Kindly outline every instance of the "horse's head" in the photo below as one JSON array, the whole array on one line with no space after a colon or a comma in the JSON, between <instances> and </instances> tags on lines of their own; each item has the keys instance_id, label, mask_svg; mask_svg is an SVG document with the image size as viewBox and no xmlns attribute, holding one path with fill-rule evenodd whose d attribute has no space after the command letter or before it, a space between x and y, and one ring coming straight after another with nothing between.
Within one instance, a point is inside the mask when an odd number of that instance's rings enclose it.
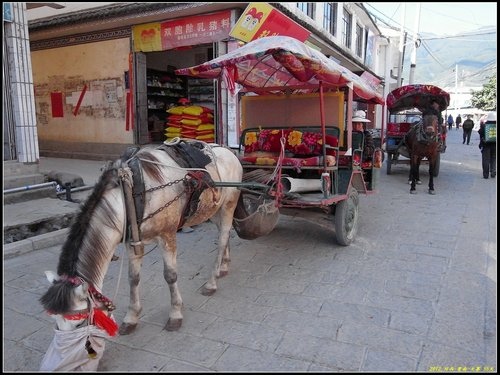
<instances>
[{"instance_id":1,"label":"horse's head","mask_svg":"<svg viewBox=\"0 0 500 375\"><path fill-rule=\"evenodd\" d=\"M51 285L49 289L39 300L45 309L55 320L58 329L64 331L70 331L75 329L82 325L87 321L89 309L89 298L88 283L78 278L64 278L51 271L45 271L46 276Z\"/></svg>"},{"instance_id":2,"label":"horse's head","mask_svg":"<svg viewBox=\"0 0 500 375\"><path fill-rule=\"evenodd\" d=\"M47 292L39 299L45 309L55 320L58 329L62 331L72 331L85 324L93 324L107 331L110 336L115 335L118 327L112 318L102 311L110 312L116 308L111 301L82 279L78 277L72 277L60 276L51 271L46 271L45 274L51 285Z\"/></svg>"},{"instance_id":3,"label":"horse's head","mask_svg":"<svg viewBox=\"0 0 500 375\"><path fill-rule=\"evenodd\" d=\"M437 116L433 115L425 115L423 119L423 128L426 138L430 139L436 137L437 134L438 120Z\"/></svg>"}]
</instances>

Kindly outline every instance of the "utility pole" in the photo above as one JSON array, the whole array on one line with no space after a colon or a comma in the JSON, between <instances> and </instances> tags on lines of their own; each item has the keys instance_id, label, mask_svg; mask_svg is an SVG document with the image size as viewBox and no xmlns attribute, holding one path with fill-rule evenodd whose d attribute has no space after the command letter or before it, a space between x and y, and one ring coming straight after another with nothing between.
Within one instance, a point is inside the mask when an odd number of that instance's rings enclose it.
<instances>
[{"instance_id":1,"label":"utility pole","mask_svg":"<svg viewBox=\"0 0 500 375\"><path fill-rule=\"evenodd\" d=\"M455 104L455 109L458 110L458 64L456 64L455 69Z\"/></svg>"},{"instance_id":2,"label":"utility pole","mask_svg":"<svg viewBox=\"0 0 500 375\"><path fill-rule=\"evenodd\" d=\"M415 19L415 23L413 41L413 47L411 57L411 61L409 79L409 84L413 84L414 82L414 78L416 66L416 57L418 45L418 38L420 18L420 13L421 3L416 3L417 9Z\"/></svg>"},{"instance_id":3,"label":"utility pole","mask_svg":"<svg viewBox=\"0 0 500 375\"><path fill-rule=\"evenodd\" d=\"M401 87L402 85L402 71L404 56L404 50L406 39L406 34L404 29L405 21L406 7L406 3L402 3L403 6L401 18L401 31L399 43L399 53L398 70L397 83L397 87Z\"/></svg>"}]
</instances>

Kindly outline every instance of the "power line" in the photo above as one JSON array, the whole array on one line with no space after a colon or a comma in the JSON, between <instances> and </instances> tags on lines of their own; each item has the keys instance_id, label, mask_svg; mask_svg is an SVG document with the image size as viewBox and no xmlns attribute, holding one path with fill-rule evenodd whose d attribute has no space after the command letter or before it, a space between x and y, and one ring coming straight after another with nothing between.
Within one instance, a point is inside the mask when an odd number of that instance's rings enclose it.
<instances>
[{"instance_id":1,"label":"power line","mask_svg":"<svg viewBox=\"0 0 500 375\"><path fill-rule=\"evenodd\" d=\"M496 71L497 66L496 63L491 63L486 66L475 72L474 72L460 76L460 82L467 81L467 80L472 81L470 80L476 77L480 79L482 75L484 75L490 71ZM437 86L455 86L455 79L454 68L452 72L448 70L448 74L443 77L434 81ZM484 84L483 80L480 82L475 82L477 86L483 86Z\"/></svg>"},{"instance_id":2,"label":"power line","mask_svg":"<svg viewBox=\"0 0 500 375\"><path fill-rule=\"evenodd\" d=\"M494 31L490 32L482 32L466 34L460 34L452 36L435 37L425 38L421 38L424 40L433 40L452 39L457 39L466 38L472 36L491 35L497 33ZM466 41L471 41L469 40L463 40ZM481 41L485 41L483 40L478 40Z\"/></svg>"},{"instance_id":3,"label":"power line","mask_svg":"<svg viewBox=\"0 0 500 375\"><path fill-rule=\"evenodd\" d=\"M381 11L377 9L369 3L363 4L381 15L378 16L371 11L367 9L368 11L375 19L380 21L390 28L394 30L401 30L401 24L393 18L399 9L401 5L398 5L395 11L393 16L390 17ZM438 39L457 38L465 37L470 36L475 36L496 34L496 28L491 26L491 31L486 31L459 34L452 36L447 36L431 38L426 38L426 40ZM403 29L408 33L412 34L415 32L404 25ZM382 16L384 17L397 26L392 25L387 21L384 20L380 17ZM448 15L442 15L445 17L457 20L457 19ZM421 33L418 33L418 37L420 37ZM433 13L440 14L437 12L433 11ZM478 24L478 26L484 26L479 24Z\"/></svg>"},{"instance_id":4,"label":"power line","mask_svg":"<svg viewBox=\"0 0 500 375\"><path fill-rule=\"evenodd\" d=\"M364 5L369 7L373 9L373 10L377 12L384 17L388 18L390 22L391 21L398 26L394 26L383 20L378 16L369 11L370 14L376 19L384 23L385 25L394 30L401 30L401 26L400 23L394 20L393 17L389 17L379 10L375 8L369 3L365 3ZM403 29L408 33L412 33L414 32L405 26ZM395 14L398 10L400 5L398 5L398 8L396 8Z\"/></svg>"},{"instance_id":5,"label":"power line","mask_svg":"<svg viewBox=\"0 0 500 375\"><path fill-rule=\"evenodd\" d=\"M484 27L483 30L479 30L475 32L469 32L452 36L447 36L422 38L421 33L417 33L417 39L421 40L421 45L427 52L432 60L436 62L445 71L449 69L449 67L444 65L432 51L429 45L426 41L437 40L459 40L461 43L466 42L485 42L485 40L477 40L465 39L471 37L496 34L496 29L490 29L490 27ZM375 22L380 22L388 28L396 31L400 31L402 27L399 23L393 19L394 15L400 10L400 5L398 5L392 17L388 16L368 3L363 4L369 8L367 10L375 20ZM492 68L490 67L487 69L484 68L468 76L462 77L462 80L468 79L472 79L476 77L481 78L479 77ZM447 81L455 82L455 78L454 73L452 77L446 76L441 78L436 82ZM411 32L410 28L404 27L403 28L407 33ZM398 27L394 26L395 23ZM494 68L496 70L496 64Z\"/></svg>"},{"instance_id":6,"label":"power line","mask_svg":"<svg viewBox=\"0 0 500 375\"><path fill-rule=\"evenodd\" d=\"M443 64L432 52L427 44L423 39L421 44L424 48L429 54L433 59L434 60L444 69L446 68Z\"/></svg>"}]
</instances>

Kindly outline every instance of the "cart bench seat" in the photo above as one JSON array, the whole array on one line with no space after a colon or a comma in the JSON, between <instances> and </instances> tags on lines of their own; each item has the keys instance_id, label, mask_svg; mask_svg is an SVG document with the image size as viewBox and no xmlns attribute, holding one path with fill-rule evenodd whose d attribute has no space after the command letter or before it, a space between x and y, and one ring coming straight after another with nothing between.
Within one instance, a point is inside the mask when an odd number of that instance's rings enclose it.
<instances>
[{"instance_id":1,"label":"cart bench seat","mask_svg":"<svg viewBox=\"0 0 500 375\"><path fill-rule=\"evenodd\" d=\"M286 129L277 127L273 128L251 128L243 130L240 140L240 151L243 146L243 154L240 158L240 162L245 166L251 166L253 165L261 167L270 166L276 166L280 158L283 142L284 148L284 154L281 161L281 165L285 168L287 167L299 169L312 167L315 168L324 166L326 162L326 167L336 167L339 153L338 140L340 131L338 127L327 127L325 140L326 146L326 161L323 157L323 140L321 131L321 127L305 126L303 127L295 127Z\"/></svg>"},{"instance_id":2,"label":"cart bench seat","mask_svg":"<svg viewBox=\"0 0 500 375\"><path fill-rule=\"evenodd\" d=\"M402 137L406 135L409 131L411 128L413 124L412 124L408 122L402 122L400 123L388 123L387 126L387 131L386 135L389 137Z\"/></svg>"}]
</instances>

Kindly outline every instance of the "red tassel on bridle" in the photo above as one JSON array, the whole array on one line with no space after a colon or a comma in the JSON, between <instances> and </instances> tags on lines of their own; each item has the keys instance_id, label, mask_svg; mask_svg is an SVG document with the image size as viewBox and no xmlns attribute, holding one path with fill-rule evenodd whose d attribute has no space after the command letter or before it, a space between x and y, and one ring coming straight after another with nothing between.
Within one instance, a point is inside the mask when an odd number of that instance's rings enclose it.
<instances>
[{"instance_id":1,"label":"red tassel on bridle","mask_svg":"<svg viewBox=\"0 0 500 375\"><path fill-rule=\"evenodd\" d=\"M116 322L110 317L100 309L93 309L92 318L94 324L98 327L106 331L110 336L114 336L117 334L118 330L118 326Z\"/></svg>"}]
</instances>

